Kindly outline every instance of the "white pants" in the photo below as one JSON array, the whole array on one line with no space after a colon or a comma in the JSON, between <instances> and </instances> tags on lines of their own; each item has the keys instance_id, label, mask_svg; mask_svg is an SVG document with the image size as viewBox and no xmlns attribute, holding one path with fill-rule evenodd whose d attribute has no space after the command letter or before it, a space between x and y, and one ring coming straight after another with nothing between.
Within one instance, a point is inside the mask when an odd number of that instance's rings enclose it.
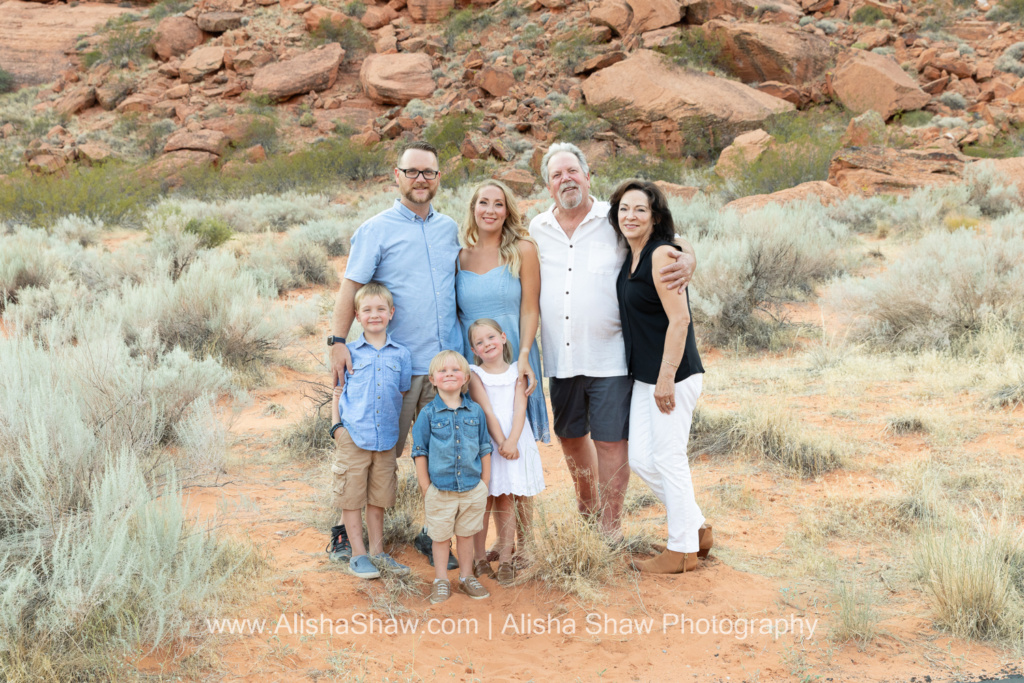
<instances>
[{"instance_id":1,"label":"white pants","mask_svg":"<svg viewBox=\"0 0 1024 683\"><path fill-rule=\"evenodd\" d=\"M675 552L693 553L699 550L698 530L705 520L696 502L688 463L687 446L693 411L702 389L702 374L695 374L675 384L675 407L671 414L665 415L659 411L654 396L655 386L634 380L629 419L628 458L631 470L648 484L667 509L668 539L666 547Z\"/></svg>"}]
</instances>

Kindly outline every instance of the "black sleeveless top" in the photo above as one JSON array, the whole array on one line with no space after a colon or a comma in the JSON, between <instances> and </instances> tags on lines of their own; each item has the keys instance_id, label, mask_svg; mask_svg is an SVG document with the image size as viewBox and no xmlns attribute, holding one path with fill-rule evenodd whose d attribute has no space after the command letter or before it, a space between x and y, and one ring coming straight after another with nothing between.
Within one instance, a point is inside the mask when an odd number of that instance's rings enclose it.
<instances>
[{"instance_id":1,"label":"black sleeveless top","mask_svg":"<svg viewBox=\"0 0 1024 683\"><path fill-rule=\"evenodd\" d=\"M679 246L667 241L650 241L643 247L635 272L630 273L632 257L628 254L617 279L617 292L629 374L633 379L656 385L662 362L669 320L655 287L652 270L652 254L659 246L668 245L678 250ZM684 354L675 375L674 382L680 382L692 375L704 372L697 348L689 302L687 298L688 312L691 318L687 330ZM679 295L673 291L672 296Z\"/></svg>"}]
</instances>

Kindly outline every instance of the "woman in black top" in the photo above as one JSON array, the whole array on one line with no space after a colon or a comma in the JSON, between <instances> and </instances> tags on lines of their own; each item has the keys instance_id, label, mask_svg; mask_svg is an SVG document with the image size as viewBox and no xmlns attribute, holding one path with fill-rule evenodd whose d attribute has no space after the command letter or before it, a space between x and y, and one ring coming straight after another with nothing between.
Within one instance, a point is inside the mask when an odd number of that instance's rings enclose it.
<instances>
[{"instance_id":1,"label":"woman in black top","mask_svg":"<svg viewBox=\"0 0 1024 683\"><path fill-rule=\"evenodd\" d=\"M669 536L664 552L650 560L633 562L637 570L656 573L678 573L697 569L698 557L706 556L712 544L711 532L695 499L687 458L687 444L693 411L702 386L703 367L697 350L686 289L681 295L670 290L651 274L672 262L674 224L663 193L651 182L630 179L617 188L610 201L610 221L620 238L628 243L630 250L616 283L629 373L634 381L630 410L629 439L629 461L631 469L643 479L666 506Z\"/></svg>"}]
</instances>

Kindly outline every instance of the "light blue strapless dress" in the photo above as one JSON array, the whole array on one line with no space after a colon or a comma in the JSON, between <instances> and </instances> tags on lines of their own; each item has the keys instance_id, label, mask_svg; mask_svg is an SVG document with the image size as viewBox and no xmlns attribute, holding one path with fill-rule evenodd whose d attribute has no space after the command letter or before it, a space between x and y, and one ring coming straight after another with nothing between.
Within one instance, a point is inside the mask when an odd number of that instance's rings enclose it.
<instances>
[{"instance_id":1,"label":"light blue strapless dress","mask_svg":"<svg viewBox=\"0 0 1024 683\"><path fill-rule=\"evenodd\" d=\"M522 291L520 280L513 276L506 266L499 266L484 274L479 274L459 269L456 278L456 290L459 320L463 331L465 357L472 363L474 358L468 338L468 329L475 320L487 317L498 322L512 347L514 360L518 358L520 346L520 311ZM527 416L536 439L550 444L550 434L548 417L544 395L538 346L534 342L529 355L529 364L539 384L528 400Z\"/></svg>"}]
</instances>

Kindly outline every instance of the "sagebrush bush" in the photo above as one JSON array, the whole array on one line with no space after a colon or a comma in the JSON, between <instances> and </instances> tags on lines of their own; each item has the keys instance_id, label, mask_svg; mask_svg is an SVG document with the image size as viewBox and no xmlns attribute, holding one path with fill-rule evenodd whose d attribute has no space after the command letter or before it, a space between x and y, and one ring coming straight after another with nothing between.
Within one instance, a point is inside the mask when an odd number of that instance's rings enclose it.
<instances>
[{"instance_id":1,"label":"sagebrush bush","mask_svg":"<svg viewBox=\"0 0 1024 683\"><path fill-rule=\"evenodd\" d=\"M1017 42L1008 47L998 59L995 64L996 68L1005 72L1010 73L1019 77L1024 77L1024 63L1022 63L1022 57L1024 57L1024 42Z\"/></svg>"},{"instance_id":2,"label":"sagebrush bush","mask_svg":"<svg viewBox=\"0 0 1024 683\"><path fill-rule=\"evenodd\" d=\"M992 323L1005 324L1019 335L1024 331L1024 231L1021 227L1022 214L1014 212L994 222L988 232L977 234L968 230L934 232L921 239L914 248L878 275L864 279L843 281L832 293L834 303L858 318L857 329L862 337L880 346L904 349L947 348Z\"/></svg>"},{"instance_id":3,"label":"sagebrush bush","mask_svg":"<svg viewBox=\"0 0 1024 683\"><path fill-rule=\"evenodd\" d=\"M443 159L457 154L467 133L477 128L482 120L480 115L468 113L458 113L440 117L428 126L424 132L424 139L438 149Z\"/></svg>"},{"instance_id":4,"label":"sagebrush bush","mask_svg":"<svg viewBox=\"0 0 1024 683\"><path fill-rule=\"evenodd\" d=\"M698 333L713 344L726 345L741 342L763 347L770 346L779 326L784 320L783 303L810 295L815 284L844 269L843 247L848 238L846 227L830 219L823 208L815 202L795 203L783 206L772 204L743 215L720 211L710 198L698 197L687 203L669 200L678 231L688 238L700 256L700 264L688 293Z\"/></svg>"},{"instance_id":5,"label":"sagebrush bush","mask_svg":"<svg viewBox=\"0 0 1024 683\"><path fill-rule=\"evenodd\" d=\"M1002 22L1007 22L1014 21L1019 23L1024 21L1024 2L1021 0L1001 0L998 4L986 13L985 18L991 21Z\"/></svg>"},{"instance_id":6,"label":"sagebrush bush","mask_svg":"<svg viewBox=\"0 0 1024 683\"><path fill-rule=\"evenodd\" d=\"M276 297L281 293L289 290L317 284L336 284L336 271L329 263L326 250L318 244L303 238L292 237L280 243L267 243L251 251L244 260L243 269L254 277L263 295Z\"/></svg>"},{"instance_id":7,"label":"sagebrush bush","mask_svg":"<svg viewBox=\"0 0 1024 683\"><path fill-rule=\"evenodd\" d=\"M50 248L50 239L43 231L22 228L10 235L0 235L0 313L8 303L17 303L20 291L30 287L45 287L56 278L60 277L63 266L54 256Z\"/></svg>"},{"instance_id":8,"label":"sagebrush bush","mask_svg":"<svg viewBox=\"0 0 1024 683\"><path fill-rule=\"evenodd\" d=\"M60 217L74 215L104 222L109 225L135 226L138 220L159 194L159 184L123 164L109 163L96 167L74 167L65 178L58 174L42 177L17 175L0 185L0 221L4 220L45 227L57 221Z\"/></svg>"},{"instance_id":9,"label":"sagebrush bush","mask_svg":"<svg viewBox=\"0 0 1024 683\"><path fill-rule=\"evenodd\" d=\"M589 107L584 106L572 110L568 109L560 111L551 118L552 130L557 133L557 139L562 142L582 143L592 140L596 134L610 130L611 124L602 118L596 111Z\"/></svg>"},{"instance_id":10,"label":"sagebrush bush","mask_svg":"<svg viewBox=\"0 0 1024 683\"><path fill-rule=\"evenodd\" d=\"M330 257L344 256L348 253L350 239L355 227L351 222L345 222L335 219L316 219L308 222L290 231L289 235L297 239L301 239L319 245L324 248Z\"/></svg>"},{"instance_id":11,"label":"sagebrush bush","mask_svg":"<svg viewBox=\"0 0 1024 683\"><path fill-rule=\"evenodd\" d=\"M205 249L216 248L231 239L233 231L224 220L216 218L201 219L193 218L184 224L183 232L194 235L198 238L198 246Z\"/></svg>"},{"instance_id":12,"label":"sagebrush bush","mask_svg":"<svg viewBox=\"0 0 1024 683\"><path fill-rule=\"evenodd\" d=\"M13 91L15 87L15 77L9 72L0 67L0 94L5 94Z\"/></svg>"},{"instance_id":13,"label":"sagebrush bush","mask_svg":"<svg viewBox=\"0 0 1024 683\"><path fill-rule=\"evenodd\" d=\"M958 110L966 109L968 105L966 98L958 92L948 91L941 94L939 97L940 102L951 109Z\"/></svg>"},{"instance_id":14,"label":"sagebrush bush","mask_svg":"<svg viewBox=\"0 0 1024 683\"><path fill-rule=\"evenodd\" d=\"M873 24L886 18L883 12L877 7L870 5L864 5L855 10L851 17L853 22L867 24Z\"/></svg>"}]
</instances>

